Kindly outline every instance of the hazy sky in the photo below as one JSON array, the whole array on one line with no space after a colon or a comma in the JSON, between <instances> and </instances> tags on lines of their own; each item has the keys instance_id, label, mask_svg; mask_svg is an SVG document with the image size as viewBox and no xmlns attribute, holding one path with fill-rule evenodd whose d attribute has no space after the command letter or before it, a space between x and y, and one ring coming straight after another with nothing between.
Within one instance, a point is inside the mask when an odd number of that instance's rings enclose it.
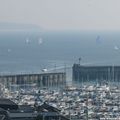
<instances>
[{"instance_id":1,"label":"hazy sky","mask_svg":"<svg viewBox=\"0 0 120 120\"><path fill-rule=\"evenodd\" d=\"M77 30L82 29L86 30L91 29L105 30L107 29L112 30L116 30L120 29L120 0L0 0L0 22L24 23L35 24L40 26L46 29L53 30Z\"/></svg>"}]
</instances>

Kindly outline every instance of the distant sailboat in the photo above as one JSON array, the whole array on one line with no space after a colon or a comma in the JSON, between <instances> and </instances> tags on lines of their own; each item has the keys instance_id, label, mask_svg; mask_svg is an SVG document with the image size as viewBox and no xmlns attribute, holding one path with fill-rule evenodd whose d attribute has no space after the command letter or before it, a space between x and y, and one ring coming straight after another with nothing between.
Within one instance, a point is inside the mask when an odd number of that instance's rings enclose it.
<instances>
[{"instance_id":1,"label":"distant sailboat","mask_svg":"<svg viewBox=\"0 0 120 120\"><path fill-rule=\"evenodd\" d=\"M26 38L26 43L29 44L30 42L29 38Z\"/></svg>"},{"instance_id":2,"label":"distant sailboat","mask_svg":"<svg viewBox=\"0 0 120 120\"><path fill-rule=\"evenodd\" d=\"M119 47L118 46L114 46L114 48L115 50L119 50Z\"/></svg>"},{"instance_id":3,"label":"distant sailboat","mask_svg":"<svg viewBox=\"0 0 120 120\"><path fill-rule=\"evenodd\" d=\"M101 39L99 35L96 37L96 43L99 44L101 43Z\"/></svg>"},{"instance_id":4,"label":"distant sailboat","mask_svg":"<svg viewBox=\"0 0 120 120\"><path fill-rule=\"evenodd\" d=\"M11 51L11 49L8 49L7 52L10 53Z\"/></svg>"},{"instance_id":5,"label":"distant sailboat","mask_svg":"<svg viewBox=\"0 0 120 120\"><path fill-rule=\"evenodd\" d=\"M38 41L38 43L39 45L43 43L43 41L41 37Z\"/></svg>"}]
</instances>

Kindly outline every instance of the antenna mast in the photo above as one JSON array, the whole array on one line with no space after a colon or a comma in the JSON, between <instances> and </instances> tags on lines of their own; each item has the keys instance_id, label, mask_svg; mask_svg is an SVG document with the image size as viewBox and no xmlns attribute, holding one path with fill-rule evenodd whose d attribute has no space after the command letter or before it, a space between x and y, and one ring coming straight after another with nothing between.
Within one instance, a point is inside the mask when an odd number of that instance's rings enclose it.
<instances>
[{"instance_id":1,"label":"antenna mast","mask_svg":"<svg viewBox=\"0 0 120 120\"><path fill-rule=\"evenodd\" d=\"M79 66L81 63L81 56L79 59Z\"/></svg>"}]
</instances>

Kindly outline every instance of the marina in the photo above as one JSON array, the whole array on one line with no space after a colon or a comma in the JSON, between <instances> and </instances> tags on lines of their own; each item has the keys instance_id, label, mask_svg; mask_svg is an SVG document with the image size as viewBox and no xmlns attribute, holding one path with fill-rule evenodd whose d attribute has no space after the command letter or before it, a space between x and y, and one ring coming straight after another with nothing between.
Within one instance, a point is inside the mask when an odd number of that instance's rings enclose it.
<instances>
[{"instance_id":1,"label":"marina","mask_svg":"<svg viewBox=\"0 0 120 120\"><path fill-rule=\"evenodd\" d=\"M41 106L46 105L48 105L59 111L59 115L61 115L66 118L69 118L69 120L101 120L105 119L106 120L115 119L119 120L120 118L120 87L118 86L110 86L107 84L95 84L97 85L93 85L73 86L67 86L61 89L49 89L51 88L43 89L39 89L35 88L30 90L29 92L25 90L10 92L5 93L5 91L1 94L5 95L1 97L3 97L11 100L15 102L17 105L22 106L30 106L30 108L26 109L21 109L25 112L20 113L16 111L17 112L12 112L12 110L9 111L9 115L10 117L15 116L20 116L20 114L23 114L23 116L27 116L27 113L30 117L30 114L28 114L28 111L32 111L31 115L35 116L36 117L40 114L44 115L45 118L48 114L55 115L54 113L44 114L43 111L41 113L38 109L40 108L41 111Z\"/></svg>"},{"instance_id":2,"label":"marina","mask_svg":"<svg viewBox=\"0 0 120 120\"><path fill-rule=\"evenodd\" d=\"M120 120L120 89L119 85L120 85L118 77L117 78L118 80L113 81L115 77L117 71L119 74L119 66L117 67L106 67L91 67L81 66L80 64L76 65L74 63L73 68L73 83L69 84L66 80L66 73L62 72L49 73L47 72L39 74L26 74L8 75L0 76L1 83L0 86L1 100L0 105L1 111L6 112L6 114L10 120L42 120L79 120L106 120L115 119ZM76 78L77 71L79 71L79 76L80 77ZM75 78L77 80L77 84L74 83ZM97 79L95 82L91 82L93 80ZM109 68L110 72L107 72L108 68ZM81 80L82 77L82 82Z\"/></svg>"},{"instance_id":3,"label":"marina","mask_svg":"<svg viewBox=\"0 0 120 120\"><path fill-rule=\"evenodd\" d=\"M53 0L13 0L3 1L1 0L0 9L0 120L120 120L120 18L119 14L120 10L120 0Z\"/></svg>"}]
</instances>

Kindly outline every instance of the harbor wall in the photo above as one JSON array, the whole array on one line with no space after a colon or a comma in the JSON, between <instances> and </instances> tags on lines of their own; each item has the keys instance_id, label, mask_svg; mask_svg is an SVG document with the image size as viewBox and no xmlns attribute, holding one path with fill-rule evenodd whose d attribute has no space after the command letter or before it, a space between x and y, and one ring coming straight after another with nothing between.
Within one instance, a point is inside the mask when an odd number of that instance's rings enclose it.
<instances>
[{"instance_id":1,"label":"harbor wall","mask_svg":"<svg viewBox=\"0 0 120 120\"><path fill-rule=\"evenodd\" d=\"M32 74L23 74L7 75L0 75L0 83L1 83L7 87L11 86L12 85L36 85L38 87L54 87L61 86L66 84L66 73L62 72L57 72L59 73L48 73Z\"/></svg>"},{"instance_id":2,"label":"harbor wall","mask_svg":"<svg viewBox=\"0 0 120 120\"><path fill-rule=\"evenodd\" d=\"M72 79L73 82L78 82L76 83L81 82L100 82L98 83L103 82L120 82L120 66L85 66L78 64L74 64L72 68L73 75L71 76L73 76Z\"/></svg>"}]
</instances>

